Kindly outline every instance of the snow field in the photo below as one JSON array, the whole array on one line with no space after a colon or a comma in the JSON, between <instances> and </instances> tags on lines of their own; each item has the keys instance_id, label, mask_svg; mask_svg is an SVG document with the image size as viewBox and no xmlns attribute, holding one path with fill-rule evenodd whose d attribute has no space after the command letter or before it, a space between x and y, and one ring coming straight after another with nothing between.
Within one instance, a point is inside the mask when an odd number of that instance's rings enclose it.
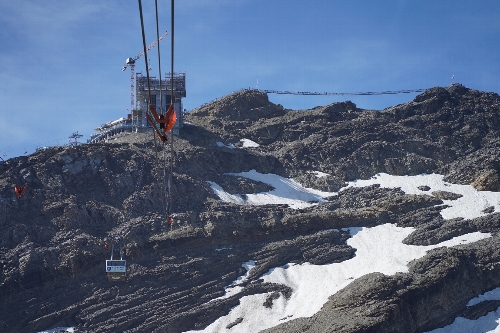
<instances>
[{"instance_id":1,"label":"snow field","mask_svg":"<svg viewBox=\"0 0 500 333\"><path fill-rule=\"evenodd\" d=\"M494 207L494 211L500 211L500 192L478 191L470 185L460 185L443 182L443 175L433 174L425 174L414 176L394 176L382 173L367 180L356 180L349 183L339 191L352 187L364 187L377 184L384 188L399 188L407 194L428 195L435 191L446 191L462 195L462 197L455 200L443 200L444 205L450 206L440 212L444 219L460 218L469 219L487 215L483 210L489 207ZM325 202L324 198L339 194L335 192L325 192L309 188L305 188L293 180L272 174L262 174L252 170L248 172L227 174L230 175L239 176L268 184L274 187L273 191L253 194L245 194L245 198L241 194L232 195L226 192L217 183L209 182L214 192L223 201L243 205L286 204L295 209L301 209ZM430 186L430 191L422 191L418 187L423 185ZM327 174L315 171L316 176L320 177Z\"/></svg>"},{"instance_id":2,"label":"snow field","mask_svg":"<svg viewBox=\"0 0 500 333\"><path fill-rule=\"evenodd\" d=\"M258 332L262 330L299 317L309 317L317 313L328 300L328 297L346 286L356 279L368 273L379 272L388 275L408 271L407 263L423 256L428 250L442 246L453 246L478 241L491 235L477 232L458 237L436 245L428 246L403 245L402 240L412 232L414 228L402 228L387 224L370 228L352 228L353 237L346 242L356 249L356 257L343 262L326 265L312 265L308 263L297 265L290 264L283 267L273 268L263 276L264 282L279 283L290 287L294 290L291 297L288 301L282 296L274 302L271 309L262 306L268 295L256 295L246 296L241 299L241 304L232 309L228 315L220 318L204 330L196 332ZM244 318L241 323L230 329L225 328L239 318Z\"/></svg>"},{"instance_id":3,"label":"snow field","mask_svg":"<svg viewBox=\"0 0 500 333\"><path fill-rule=\"evenodd\" d=\"M451 219L459 217L466 219L471 219L488 214L481 212L486 208L493 206L496 211L500 211L500 193L487 191L477 191L472 185L460 185L444 182L442 175L436 174L425 174L414 176L393 176L383 173L376 175L368 180L357 180L348 183L348 185L340 190L352 187L363 187L375 184L379 184L383 188L395 188L399 187L407 194L430 195L435 191L445 191L460 194L463 196L455 200L443 200L444 204L451 206L441 211L441 214L444 219ZM417 188L422 185L426 185L430 187L430 191L422 191Z\"/></svg>"},{"instance_id":4,"label":"snow field","mask_svg":"<svg viewBox=\"0 0 500 333\"><path fill-rule=\"evenodd\" d=\"M262 294L242 297L239 305L232 309L228 315L220 318L204 330L195 332L258 332L262 330L299 317L309 317L318 312L331 296L357 278L369 273L378 272L388 275L408 271L407 264L411 261L422 257L431 249L443 246L453 246L475 242L492 235L476 232L454 238L436 245L428 246L405 245L401 241L412 232L414 228L401 228L389 223L371 228L348 228L352 236L346 243L356 249L356 257L343 262L326 265L312 265L308 263L300 265L290 264L272 269L263 275L264 282L271 282L286 285L294 289L289 301L282 296L273 302L273 308L267 308L263 306L268 294ZM349 183L341 191L350 187L362 187L377 184L386 188L399 188L407 194L429 195L434 191L444 191L462 194L458 200L443 200L445 205L450 205L441 212L444 219L462 217L468 219L486 215L482 210L491 206L500 212L500 193L475 190L472 186L444 183L442 175L394 176L386 174L378 174L368 180L357 180ZM251 205L276 204L287 204L292 208L298 209L324 202L324 198L339 193L323 192L306 188L292 180L271 174L261 174L252 169L248 172L233 174L269 184L276 189L266 193L248 194L244 196L227 194L218 184L210 182L212 188L222 201ZM478 332L478 329L470 330L466 329L467 319L457 318L459 324L450 331L433 331L433 333L462 332ZM244 320L230 329L226 328L240 318ZM417 188L425 185L431 188L428 192ZM320 172L314 172L318 177L325 176ZM485 319L491 328L492 319ZM492 296L500 298L500 291ZM499 314L492 317L500 318L500 310Z\"/></svg>"}]
</instances>

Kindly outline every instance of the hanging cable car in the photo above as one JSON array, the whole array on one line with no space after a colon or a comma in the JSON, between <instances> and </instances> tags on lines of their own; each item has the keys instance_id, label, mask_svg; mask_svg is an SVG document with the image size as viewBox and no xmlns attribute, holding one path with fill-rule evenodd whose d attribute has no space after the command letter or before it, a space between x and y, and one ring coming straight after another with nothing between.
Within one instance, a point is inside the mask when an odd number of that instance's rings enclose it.
<instances>
[{"instance_id":1,"label":"hanging cable car","mask_svg":"<svg viewBox=\"0 0 500 333\"><path fill-rule=\"evenodd\" d=\"M126 281L127 276L126 271L126 260L123 260L123 247L120 248L120 260L113 260L114 250L114 243L111 246L111 256L110 260L106 260L106 267L107 281L117 282L120 281ZM105 247L108 245L106 243Z\"/></svg>"}]
</instances>

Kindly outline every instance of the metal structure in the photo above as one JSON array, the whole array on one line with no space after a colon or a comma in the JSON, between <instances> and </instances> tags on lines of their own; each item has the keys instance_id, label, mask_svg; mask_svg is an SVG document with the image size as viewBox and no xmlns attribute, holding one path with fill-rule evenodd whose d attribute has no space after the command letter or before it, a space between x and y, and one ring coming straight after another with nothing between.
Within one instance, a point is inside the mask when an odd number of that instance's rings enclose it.
<instances>
[{"instance_id":1,"label":"metal structure","mask_svg":"<svg viewBox=\"0 0 500 333\"><path fill-rule=\"evenodd\" d=\"M95 143L103 141L123 132L132 132L137 129L132 124L132 114L128 114L126 118L121 118L115 121L111 121L96 128L95 129L96 133L91 135L87 143Z\"/></svg>"},{"instance_id":2,"label":"metal structure","mask_svg":"<svg viewBox=\"0 0 500 333\"><path fill-rule=\"evenodd\" d=\"M135 69L135 64L136 60L137 60L145 54L144 50L143 49L136 57L132 58L127 58L126 61L125 65L122 67L122 71L125 71L129 66L131 75L130 77L131 81L131 109L129 110L134 110L134 91ZM150 51L153 48L157 45L157 43L167 36L167 30L163 35L153 42L146 48L146 52Z\"/></svg>"},{"instance_id":3,"label":"metal structure","mask_svg":"<svg viewBox=\"0 0 500 333\"><path fill-rule=\"evenodd\" d=\"M130 112L126 118L123 117L113 121L103 124L95 129L95 133L91 135L87 143L95 143L107 140L118 134L125 132L146 132L152 129L146 118L148 104L149 92L147 82L147 77L140 73L136 73L136 82L135 82L137 101L137 107ZM168 109L171 99L171 73L165 73L165 79L161 79L161 93L160 90L160 80L154 77L150 80L152 103L156 110L163 114ZM175 135L179 135L179 129L183 126L184 111L182 102L182 98L186 96L186 72L176 72L174 75L174 84L173 88L174 96L174 109L177 116L177 120L173 129ZM163 95L161 99L161 106L160 103L160 93Z\"/></svg>"},{"instance_id":4,"label":"metal structure","mask_svg":"<svg viewBox=\"0 0 500 333\"><path fill-rule=\"evenodd\" d=\"M172 84L172 73L165 73L165 79L160 80L155 77L150 77L149 90L148 86L147 77L138 72L136 75L136 85L137 109L142 119L133 119L133 122L137 120L137 124L146 124L146 114L149 106L148 105L149 93L151 93L151 103L158 112L162 115L167 110L170 104L172 92L173 90L174 109L177 115L177 119L173 131L177 136L183 123L183 109L182 98L186 97L186 72L177 72L173 74L173 87Z\"/></svg>"},{"instance_id":5,"label":"metal structure","mask_svg":"<svg viewBox=\"0 0 500 333\"><path fill-rule=\"evenodd\" d=\"M72 139L74 139L74 142L73 142L70 140L69 144L72 146L77 146L81 143L78 142L79 137L80 138L84 136L80 134L77 132L79 131L75 132L69 137L67 138Z\"/></svg>"}]
</instances>

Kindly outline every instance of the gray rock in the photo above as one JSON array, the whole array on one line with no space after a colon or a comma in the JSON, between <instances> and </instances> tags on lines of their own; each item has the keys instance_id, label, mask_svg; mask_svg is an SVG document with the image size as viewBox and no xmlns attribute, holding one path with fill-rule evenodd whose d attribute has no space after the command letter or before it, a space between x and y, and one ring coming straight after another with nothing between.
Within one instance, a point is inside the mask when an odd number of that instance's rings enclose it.
<instances>
[{"instance_id":1,"label":"gray rock","mask_svg":"<svg viewBox=\"0 0 500 333\"><path fill-rule=\"evenodd\" d=\"M455 200L462 197L463 195L446 191L433 191L431 194L436 197L443 200Z\"/></svg>"},{"instance_id":2,"label":"gray rock","mask_svg":"<svg viewBox=\"0 0 500 333\"><path fill-rule=\"evenodd\" d=\"M500 286L498 233L500 226L500 214L488 207L481 218L442 220L442 200L457 200L457 194L442 191L421 195L407 195L399 189L384 189L377 186L345 189L322 204L295 211L285 205L241 206L220 202L207 181L216 182L231 194L243 195L274 190L270 185L227 174L254 170L294 179L303 186L336 193L350 181L384 172L396 175L443 174L447 182L472 185L479 190L499 191L500 97L496 94L476 91L457 84L446 88L430 88L412 101L379 111L363 110L348 101L296 112L271 103L264 93L252 90L239 91L197 108L186 116L187 123L174 141L171 197L165 201L164 165L168 165L149 132L121 135L109 143L43 149L31 155L0 162L0 332L32 332L54 327L75 326L79 332L135 331L178 332L204 328L238 304L241 296L265 293L269 295L263 306L272 307L277 298L289 298L293 292L288 286L262 283L261 277L270 269L292 263L328 264L353 258L356 251L346 244L349 234L338 230L345 227L369 227L390 222L416 230L403 241L408 244L429 245L474 231L491 232L493 237L466 246L436 249L411 264L409 273L386 276L376 273L361 277L336 294L311 318L293 319L267 332L422 332L451 323L456 316L477 317L494 308L496 303L486 303L467 309L468 299ZM103 245L122 238L129 270L127 283L115 284L106 281L103 266L110 253ZM225 287L247 272L241 265L253 259L256 263L238 293L224 299ZM23 199L17 199L12 186L25 183L30 187ZM254 149L237 146L241 139L249 139L260 145ZM165 218L166 201L176 215L171 225ZM228 325L236 332L243 317Z\"/></svg>"}]
</instances>

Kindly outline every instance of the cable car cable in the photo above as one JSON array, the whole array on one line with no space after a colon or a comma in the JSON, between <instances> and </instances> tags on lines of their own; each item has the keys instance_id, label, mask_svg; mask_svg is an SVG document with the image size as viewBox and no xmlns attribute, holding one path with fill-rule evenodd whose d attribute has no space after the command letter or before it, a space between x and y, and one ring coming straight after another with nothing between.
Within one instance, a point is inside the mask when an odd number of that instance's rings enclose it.
<instances>
[{"instance_id":1,"label":"cable car cable","mask_svg":"<svg viewBox=\"0 0 500 333\"><path fill-rule=\"evenodd\" d=\"M173 106L175 101L174 96L174 0L171 0L171 103ZM170 160L169 162L170 172L168 184L168 198L167 196L168 203L168 207L167 214L170 223L172 220L172 205L171 186L173 175L173 143L174 135L172 130L171 134L170 147Z\"/></svg>"},{"instance_id":2,"label":"cable car cable","mask_svg":"<svg viewBox=\"0 0 500 333\"><path fill-rule=\"evenodd\" d=\"M148 68L148 63L147 50L145 34L144 24L142 6L142 1L138 0L140 16L141 24L141 28L143 43L144 56L146 69ZM151 92L150 79L149 72L150 71L146 70L147 79L148 87L149 103L147 104L151 104L152 99Z\"/></svg>"},{"instance_id":3,"label":"cable car cable","mask_svg":"<svg viewBox=\"0 0 500 333\"><path fill-rule=\"evenodd\" d=\"M316 92L294 91L279 90L259 89L250 89L269 94L294 95L322 96L363 96L386 95L404 94L413 93L418 93L423 92L428 89L409 89L392 91L372 92Z\"/></svg>"},{"instance_id":4,"label":"cable car cable","mask_svg":"<svg viewBox=\"0 0 500 333\"><path fill-rule=\"evenodd\" d=\"M166 191L166 172L165 143L163 146L163 183L161 188L162 206L164 212L168 211L167 210ZM164 117L163 106L163 101L162 84L161 57L160 44L158 43L157 51L158 59L158 69L160 81L159 79L160 104L160 112ZM159 38L159 27L158 4L157 0L155 0L156 27L157 40ZM157 164L158 162L158 155L157 157ZM155 144L156 142L156 136L155 138ZM158 182L159 180L159 174L158 176Z\"/></svg>"},{"instance_id":5,"label":"cable car cable","mask_svg":"<svg viewBox=\"0 0 500 333\"><path fill-rule=\"evenodd\" d=\"M124 238L116 235L114 242L112 242L111 251L111 256L110 260L106 260L106 272L108 281L126 281L127 277L127 265L126 260L123 260L124 248ZM136 187L136 190L132 197L129 209L124 216L125 220L125 227L128 227L128 220L131 216L132 209L135 203L135 200L142 181L143 171L146 159L143 157L143 163L140 170L139 177ZM145 41L144 20L143 22L142 4L141 0L138 0L141 23L142 34L146 68L148 68L147 50ZM114 246L115 242L119 246L120 260L113 260L114 250ZM151 92L149 72L147 69L147 78L149 94L149 104L151 104Z\"/></svg>"}]
</instances>

